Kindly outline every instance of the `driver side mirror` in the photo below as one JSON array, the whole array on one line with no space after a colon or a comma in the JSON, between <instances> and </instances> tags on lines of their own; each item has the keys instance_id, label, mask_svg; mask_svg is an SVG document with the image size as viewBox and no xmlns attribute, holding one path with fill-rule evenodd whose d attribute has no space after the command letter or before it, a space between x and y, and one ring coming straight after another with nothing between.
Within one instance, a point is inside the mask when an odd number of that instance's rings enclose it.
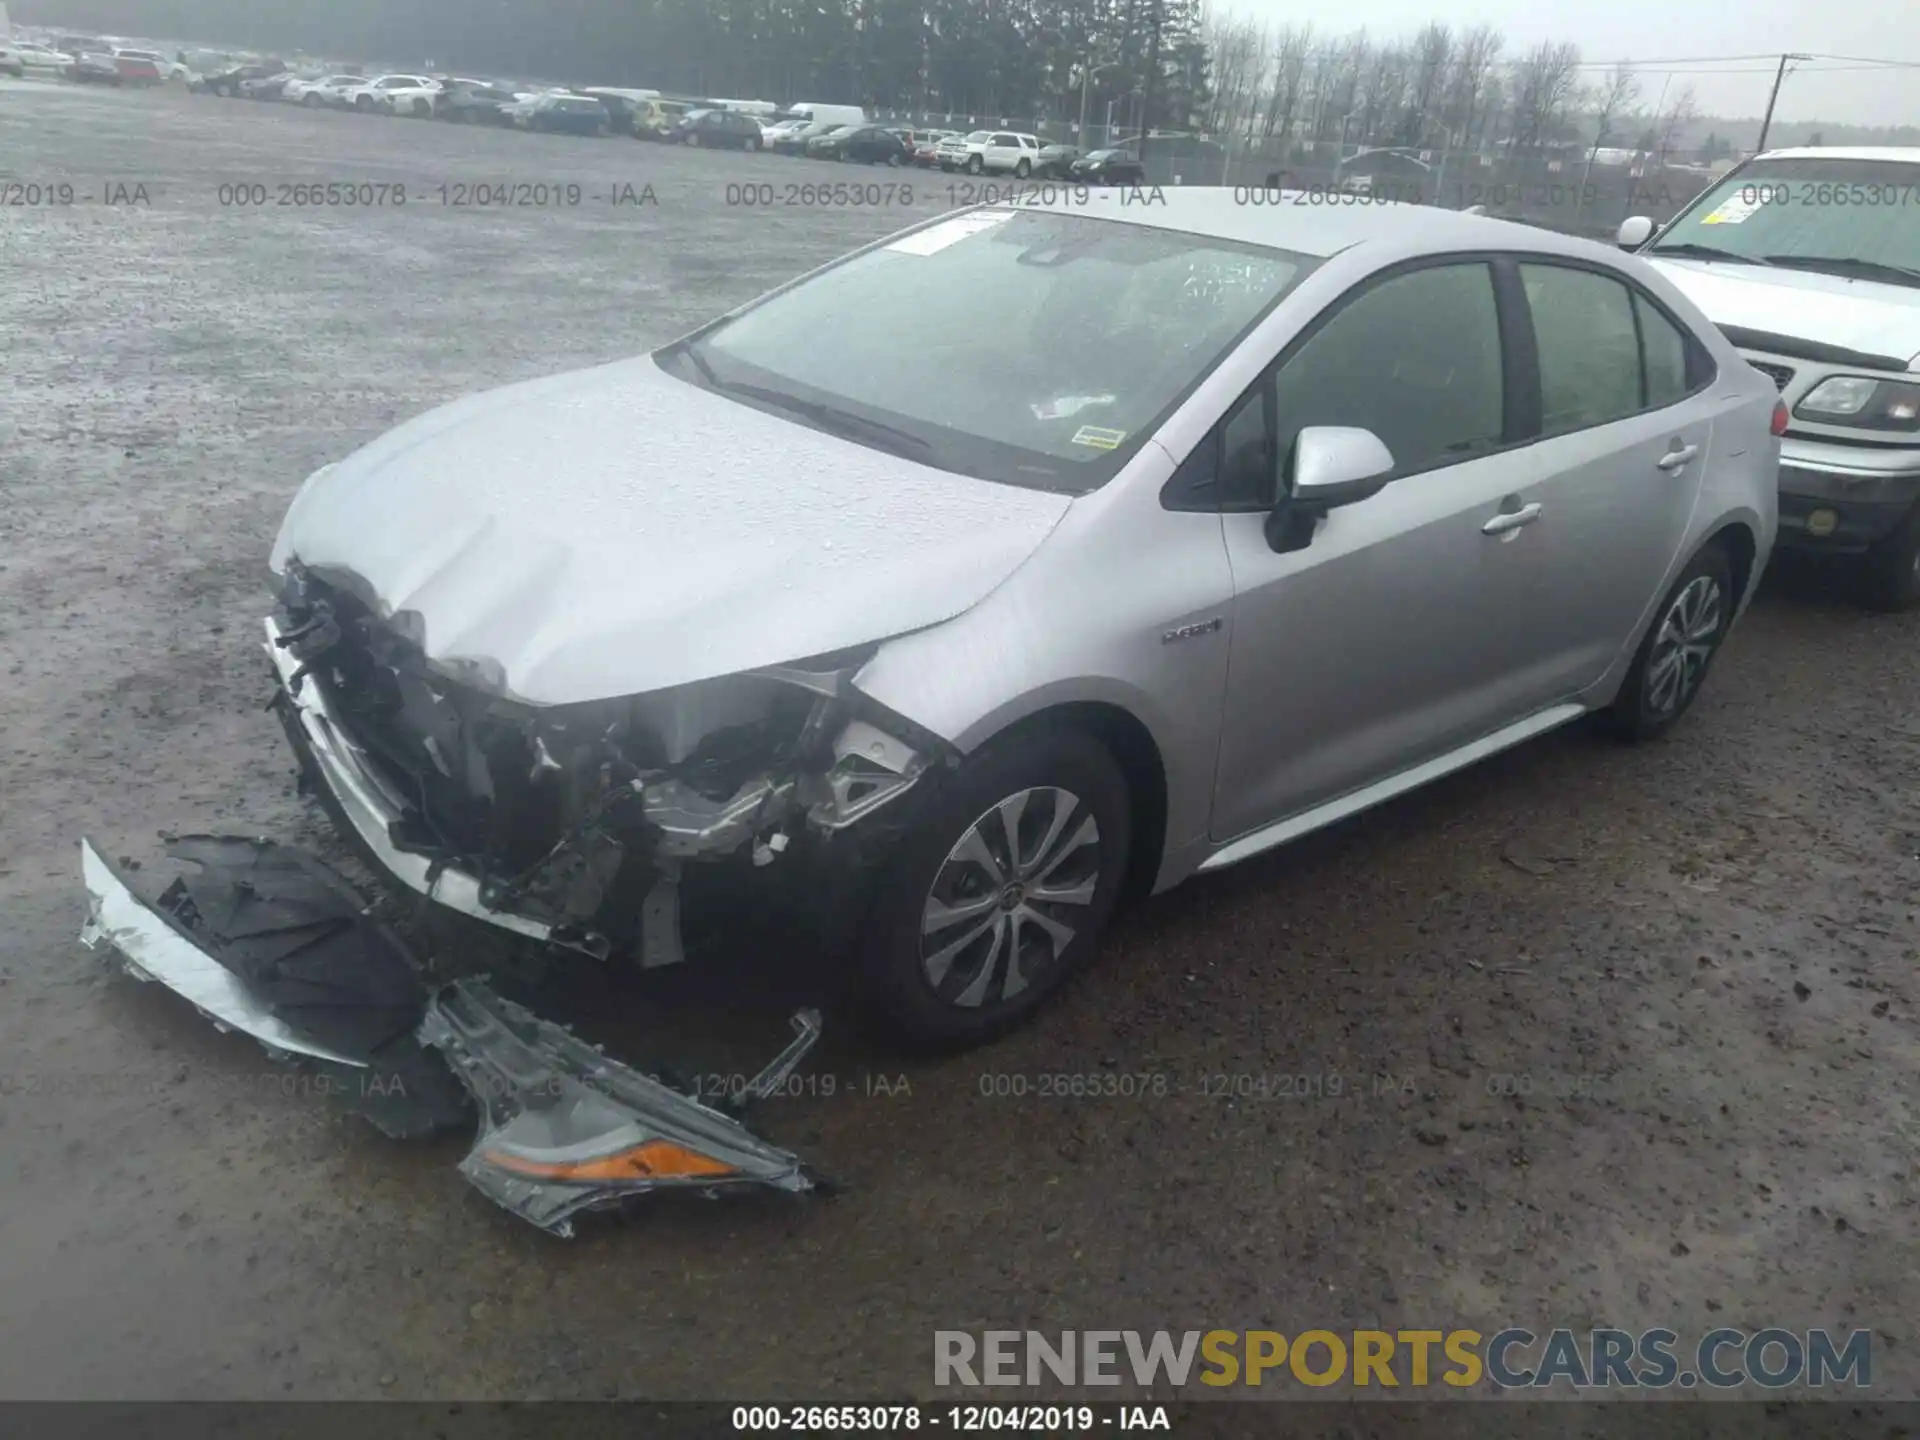
<instances>
[{"instance_id":1,"label":"driver side mirror","mask_svg":"<svg viewBox=\"0 0 1920 1440\"><path fill-rule=\"evenodd\" d=\"M1652 237L1656 228L1655 222L1648 216L1632 216L1622 222L1616 234L1616 244L1623 249L1637 249Z\"/></svg>"},{"instance_id":2,"label":"driver side mirror","mask_svg":"<svg viewBox=\"0 0 1920 1440\"><path fill-rule=\"evenodd\" d=\"M1276 553L1286 553L1306 547L1320 518L1333 509L1372 497L1389 484L1396 462L1386 445L1370 430L1355 427L1309 426L1298 433L1290 459L1286 491L1266 519L1265 536Z\"/></svg>"}]
</instances>

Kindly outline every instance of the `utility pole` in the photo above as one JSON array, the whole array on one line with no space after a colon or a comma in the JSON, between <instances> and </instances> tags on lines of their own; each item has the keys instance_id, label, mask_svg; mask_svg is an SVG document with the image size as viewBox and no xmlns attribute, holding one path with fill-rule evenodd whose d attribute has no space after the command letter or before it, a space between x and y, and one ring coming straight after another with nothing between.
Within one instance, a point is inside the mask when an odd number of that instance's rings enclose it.
<instances>
[{"instance_id":1,"label":"utility pole","mask_svg":"<svg viewBox=\"0 0 1920 1440\"><path fill-rule=\"evenodd\" d=\"M1802 54L1787 53L1781 56L1775 79L1770 94L1756 148L1756 153L1764 152L1772 118L1787 66L1790 61L1804 61L1812 58Z\"/></svg>"},{"instance_id":2,"label":"utility pole","mask_svg":"<svg viewBox=\"0 0 1920 1440\"><path fill-rule=\"evenodd\" d=\"M1139 160L1144 170L1147 158L1148 142L1152 127L1152 115L1160 67L1160 51L1162 16L1162 0L1151 0L1152 6L1149 56L1141 114L1139 149Z\"/></svg>"}]
</instances>

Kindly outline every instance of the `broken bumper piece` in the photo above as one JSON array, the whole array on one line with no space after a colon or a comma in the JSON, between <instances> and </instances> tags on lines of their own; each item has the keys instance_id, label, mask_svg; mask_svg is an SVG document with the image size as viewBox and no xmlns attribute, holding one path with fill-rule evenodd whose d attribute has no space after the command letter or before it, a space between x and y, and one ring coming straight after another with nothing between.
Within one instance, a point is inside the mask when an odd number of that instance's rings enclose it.
<instances>
[{"instance_id":1,"label":"broken bumper piece","mask_svg":"<svg viewBox=\"0 0 1920 1440\"><path fill-rule=\"evenodd\" d=\"M733 1118L626 1066L473 981L457 981L435 996L419 1029L422 1042L440 1050L482 1111L478 1139L460 1169L470 1182L497 1204L551 1233L570 1237L575 1214L617 1205L637 1195L664 1189L718 1190L751 1184L801 1194L822 1184L797 1157L760 1140ZM795 1041L748 1087L748 1099L771 1091L796 1067L819 1034L817 1014L801 1012Z\"/></svg>"},{"instance_id":2,"label":"broken bumper piece","mask_svg":"<svg viewBox=\"0 0 1920 1440\"><path fill-rule=\"evenodd\" d=\"M277 1058L306 1067L325 1083L314 1086L397 1139L430 1135L467 1122L479 1111L479 1138L460 1170L488 1198L552 1234L571 1235L573 1215L663 1188L714 1190L752 1184L797 1193L826 1187L796 1157L757 1138L734 1118L612 1060L474 980L459 980L430 998L401 939L378 921L348 882L311 855L266 840L196 835L168 840L168 855L195 867L151 902L137 894L91 842L80 842L89 914L80 938L90 948L109 944L135 978L162 984L189 1000L221 1029L249 1034ZM742 1103L773 1093L805 1057L820 1033L818 1015L808 1010L795 1017L796 1037L746 1088Z\"/></svg>"},{"instance_id":3,"label":"broken bumper piece","mask_svg":"<svg viewBox=\"0 0 1920 1440\"><path fill-rule=\"evenodd\" d=\"M164 985L185 997L222 1029L249 1034L277 1058L297 1060L317 1071L318 1089L396 1139L431 1134L459 1124L471 1113L459 1086L415 1035L427 994L400 939L366 913L366 905L345 881L313 857L261 839L196 836L169 840L168 855L197 867L151 902L138 895L89 841L81 841L82 871L90 903L81 941L92 949L104 941L119 953L132 976Z\"/></svg>"},{"instance_id":4,"label":"broken bumper piece","mask_svg":"<svg viewBox=\"0 0 1920 1440\"><path fill-rule=\"evenodd\" d=\"M403 820L409 808L404 798L394 794L338 722L320 685L306 683L291 647L280 643L283 633L276 620L266 619L266 648L280 681L287 725L318 771L328 794L378 866L401 883L446 907L534 939L568 946L573 941L542 920L485 904L480 876L395 845L391 829ZM603 954L596 946L573 945Z\"/></svg>"}]
</instances>

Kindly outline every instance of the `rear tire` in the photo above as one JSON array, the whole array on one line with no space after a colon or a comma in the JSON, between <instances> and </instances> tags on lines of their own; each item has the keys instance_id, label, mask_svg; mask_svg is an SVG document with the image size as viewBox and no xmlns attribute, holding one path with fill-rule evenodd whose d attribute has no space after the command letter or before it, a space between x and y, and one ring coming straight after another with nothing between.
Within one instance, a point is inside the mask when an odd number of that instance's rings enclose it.
<instances>
[{"instance_id":1,"label":"rear tire","mask_svg":"<svg viewBox=\"0 0 1920 1440\"><path fill-rule=\"evenodd\" d=\"M1920 604L1920 506L1916 506L1896 528L1868 551L1858 582L1860 603L1871 609L1891 613L1906 611Z\"/></svg>"},{"instance_id":2,"label":"rear tire","mask_svg":"<svg viewBox=\"0 0 1920 1440\"><path fill-rule=\"evenodd\" d=\"M1731 564L1726 549L1714 543L1701 550L1681 573L1659 606L1613 705L1603 713L1603 722L1617 737L1630 742L1646 741L1664 734L1686 713L1697 696L1730 625L1740 598L1733 593Z\"/></svg>"},{"instance_id":3,"label":"rear tire","mask_svg":"<svg viewBox=\"0 0 1920 1440\"><path fill-rule=\"evenodd\" d=\"M1078 729L1044 724L1008 735L969 757L936 794L881 876L860 943L865 999L890 1032L917 1049L948 1050L982 1044L1029 1017L1094 954L1122 889L1131 841L1128 790L1121 769L1104 746Z\"/></svg>"}]
</instances>

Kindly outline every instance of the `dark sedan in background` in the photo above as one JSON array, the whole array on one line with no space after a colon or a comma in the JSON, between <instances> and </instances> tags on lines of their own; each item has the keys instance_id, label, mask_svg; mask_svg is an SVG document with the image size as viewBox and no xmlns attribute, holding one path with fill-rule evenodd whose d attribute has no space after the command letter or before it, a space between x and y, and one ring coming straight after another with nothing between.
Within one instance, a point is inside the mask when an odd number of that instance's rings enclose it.
<instances>
[{"instance_id":1,"label":"dark sedan in background","mask_svg":"<svg viewBox=\"0 0 1920 1440\"><path fill-rule=\"evenodd\" d=\"M241 87L246 82L262 80L287 73L285 64L278 60L269 60L263 63L250 63L234 66L206 76L204 86L205 92L236 99L242 92Z\"/></svg>"},{"instance_id":2,"label":"dark sedan in background","mask_svg":"<svg viewBox=\"0 0 1920 1440\"><path fill-rule=\"evenodd\" d=\"M910 160L912 152L905 141L897 134L873 125L848 125L809 140L806 152L809 158L897 166Z\"/></svg>"},{"instance_id":3,"label":"dark sedan in background","mask_svg":"<svg viewBox=\"0 0 1920 1440\"><path fill-rule=\"evenodd\" d=\"M518 123L522 128L532 131L602 136L610 132L611 124L607 111L598 100L579 94L548 94L538 98L519 116Z\"/></svg>"},{"instance_id":4,"label":"dark sedan in background","mask_svg":"<svg viewBox=\"0 0 1920 1440\"><path fill-rule=\"evenodd\" d=\"M1060 144L1048 144L1041 149L1032 168L1032 175L1041 178L1065 178L1070 175L1072 167L1081 157L1081 153L1075 146Z\"/></svg>"},{"instance_id":5,"label":"dark sedan in background","mask_svg":"<svg viewBox=\"0 0 1920 1440\"><path fill-rule=\"evenodd\" d=\"M238 84L241 98L260 101L278 100L282 98L288 84L300 77L293 73L285 71L268 76L244 79Z\"/></svg>"},{"instance_id":6,"label":"dark sedan in background","mask_svg":"<svg viewBox=\"0 0 1920 1440\"><path fill-rule=\"evenodd\" d=\"M515 102L515 91L504 87L476 81L456 81L449 84L434 101L434 115L455 123L510 124L512 119L503 112L505 107Z\"/></svg>"},{"instance_id":7,"label":"dark sedan in background","mask_svg":"<svg viewBox=\"0 0 1920 1440\"><path fill-rule=\"evenodd\" d=\"M100 84L118 87L124 83L122 74L110 55L90 52L72 55L63 72L66 79L77 83Z\"/></svg>"},{"instance_id":8,"label":"dark sedan in background","mask_svg":"<svg viewBox=\"0 0 1920 1440\"><path fill-rule=\"evenodd\" d=\"M1144 183L1144 171L1138 158L1132 151L1121 149L1102 149L1090 152L1072 163L1067 173L1075 181L1091 185L1136 185Z\"/></svg>"},{"instance_id":9,"label":"dark sedan in background","mask_svg":"<svg viewBox=\"0 0 1920 1440\"><path fill-rule=\"evenodd\" d=\"M693 110L681 118L665 138L671 142L697 147L703 146L758 151L763 144L763 130L758 120L743 113L718 109Z\"/></svg>"}]
</instances>

